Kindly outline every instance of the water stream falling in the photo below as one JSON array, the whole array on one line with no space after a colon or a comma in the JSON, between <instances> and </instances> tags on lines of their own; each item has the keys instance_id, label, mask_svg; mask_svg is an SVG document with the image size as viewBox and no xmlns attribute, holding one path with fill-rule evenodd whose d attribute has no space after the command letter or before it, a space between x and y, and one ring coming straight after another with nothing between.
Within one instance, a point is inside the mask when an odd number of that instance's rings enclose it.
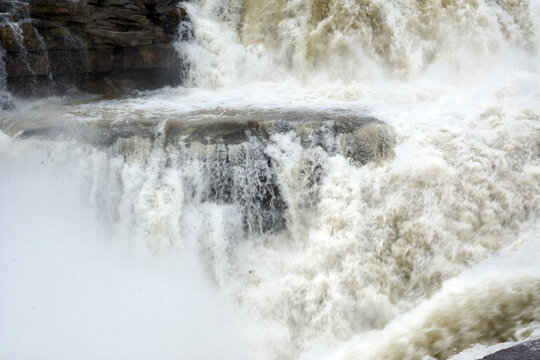
<instances>
[{"instance_id":1,"label":"water stream falling","mask_svg":"<svg viewBox=\"0 0 540 360\"><path fill-rule=\"evenodd\" d=\"M540 337L540 38L540 2L495 0L429 0L423 1L353 0L198 0L183 4L190 15L192 35L175 45L190 65L185 85L111 99L87 96L33 100L15 99L17 109L0 113L0 359L106 359L217 359L476 359L508 344Z\"/></svg>"},{"instance_id":2,"label":"water stream falling","mask_svg":"<svg viewBox=\"0 0 540 360\"><path fill-rule=\"evenodd\" d=\"M33 28L34 34L37 40L40 55L44 57L45 63L45 70L48 83L49 94L50 96L50 89L54 88L54 78L49 59L49 52L47 48L47 45L44 39L36 28Z\"/></svg>"},{"instance_id":3,"label":"water stream falling","mask_svg":"<svg viewBox=\"0 0 540 360\"><path fill-rule=\"evenodd\" d=\"M7 87L7 74L6 72L4 59L5 53L4 49L0 47L0 89L1 91L5 91Z\"/></svg>"}]
</instances>

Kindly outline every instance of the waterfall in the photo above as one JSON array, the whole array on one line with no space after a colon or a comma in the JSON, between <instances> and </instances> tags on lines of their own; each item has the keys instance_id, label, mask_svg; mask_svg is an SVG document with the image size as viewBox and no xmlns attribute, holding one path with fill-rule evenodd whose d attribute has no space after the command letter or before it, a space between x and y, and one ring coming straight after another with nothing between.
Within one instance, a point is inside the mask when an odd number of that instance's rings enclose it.
<instances>
[{"instance_id":1,"label":"waterfall","mask_svg":"<svg viewBox=\"0 0 540 360\"><path fill-rule=\"evenodd\" d=\"M5 65L4 58L5 52L0 45L0 107L3 111L13 107L12 98L10 94L7 90L7 74L5 69Z\"/></svg>"},{"instance_id":2,"label":"waterfall","mask_svg":"<svg viewBox=\"0 0 540 360\"><path fill-rule=\"evenodd\" d=\"M49 91L49 96L51 93L51 88L54 88L54 78L51 67L49 59L49 54L46 43L44 39L36 28L33 28L34 33L36 38L38 42L38 46L40 55L44 57L45 61L45 66L46 76L48 81L48 85L47 87Z\"/></svg>"},{"instance_id":3,"label":"waterfall","mask_svg":"<svg viewBox=\"0 0 540 360\"><path fill-rule=\"evenodd\" d=\"M0 313L0 349L10 358L34 358L46 354L54 358L113 358L410 359L476 359L508 345L540 338L540 216L540 3L536 1L465 0L334 0L200 0L181 3L192 22L181 24L176 48L186 62L186 82L179 86L115 97L69 96L19 102L18 109L0 114L0 173L0 228L0 291L4 296ZM86 56L76 36L65 33L65 43L84 64Z\"/></svg>"},{"instance_id":4,"label":"waterfall","mask_svg":"<svg viewBox=\"0 0 540 360\"><path fill-rule=\"evenodd\" d=\"M300 75L304 78L324 77L326 81L336 79L347 81L377 81L382 76L403 79L414 79L429 71L446 72L458 75L479 71L489 64L511 57L527 58L536 52L535 23L535 3L482 0L476 1L378 1L374 0L356 1L343 0L330 2L315 0L311 1L251 0L243 2L232 1L200 0L185 5L192 18L196 35L193 41L182 45L192 66L192 76L199 86L221 86L242 81L265 80L283 73Z\"/></svg>"},{"instance_id":5,"label":"waterfall","mask_svg":"<svg viewBox=\"0 0 540 360\"><path fill-rule=\"evenodd\" d=\"M37 91L39 75L34 68L38 62L35 58L37 56L43 56L45 65L45 76L51 84L52 72L49 61L49 57L46 43L38 30L33 25L34 19L31 18L28 8L28 3L23 1L10 1L3 4L2 5L7 7L5 12L0 15L0 25L2 28L3 41L9 46L9 51L17 53L17 61L25 64L21 67L17 67L16 73L7 75L5 62L3 62L4 80L4 88L7 88L7 82L8 75L16 77L24 76L32 82L26 85L30 94L35 94ZM35 55L33 49L28 49L28 39L25 39L25 30L27 35L29 30L37 42L37 55Z\"/></svg>"}]
</instances>

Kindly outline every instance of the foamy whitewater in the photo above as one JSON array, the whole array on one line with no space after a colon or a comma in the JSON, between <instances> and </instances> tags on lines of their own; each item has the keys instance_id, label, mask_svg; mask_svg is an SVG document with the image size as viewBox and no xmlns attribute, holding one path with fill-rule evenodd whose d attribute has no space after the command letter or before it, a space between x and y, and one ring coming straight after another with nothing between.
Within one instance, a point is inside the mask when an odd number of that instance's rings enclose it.
<instances>
[{"instance_id":1,"label":"foamy whitewater","mask_svg":"<svg viewBox=\"0 0 540 360\"><path fill-rule=\"evenodd\" d=\"M333 0L199 0L184 4L191 18L192 39L177 44L178 52L190 64L185 85L114 99L72 97L31 100L15 99L17 109L0 113L0 359L476 359L517 342L540 336L540 2L511 0ZM305 147L299 130L271 133L267 141L191 146L179 130L182 126L261 118L314 120L338 116L373 117L391 127L394 148L388 156L362 165L342 153L320 146Z\"/></svg>"}]
</instances>

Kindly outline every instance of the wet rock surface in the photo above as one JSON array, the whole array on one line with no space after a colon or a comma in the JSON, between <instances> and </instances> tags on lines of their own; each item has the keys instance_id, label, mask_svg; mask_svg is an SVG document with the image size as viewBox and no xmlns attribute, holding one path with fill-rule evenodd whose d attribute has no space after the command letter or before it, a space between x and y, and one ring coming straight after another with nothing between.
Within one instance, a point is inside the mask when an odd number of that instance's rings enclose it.
<instances>
[{"instance_id":1,"label":"wet rock surface","mask_svg":"<svg viewBox=\"0 0 540 360\"><path fill-rule=\"evenodd\" d=\"M14 106L13 99L9 93L1 92L0 93L0 109L3 110L10 110L14 109Z\"/></svg>"},{"instance_id":2,"label":"wet rock surface","mask_svg":"<svg viewBox=\"0 0 540 360\"><path fill-rule=\"evenodd\" d=\"M22 1L0 0L0 45L5 53L4 58L8 89L16 94L31 95L44 95L84 91L96 93L123 93L132 90L142 90L177 84L181 81L183 65L173 45L180 35L178 30L181 23L189 21L186 13L181 7L178 0L32 0Z\"/></svg>"},{"instance_id":3,"label":"wet rock surface","mask_svg":"<svg viewBox=\"0 0 540 360\"><path fill-rule=\"evenodd\" d=\"M501 350L495 353L482 358L482 360L536 360L540 359L540 339L530 341L519 344L506 349Z\"/></svg>"},{"instance_id":4,"label":"wet rock surface","mask_svg":"<svg viewBox=\"0 0 540 360\"><path fill-rule=\"evenodd\" d=\"M76 141L122 156L133 151L134 144L147 150L166 154L172 162L199 172L205 181L204 185L195 182L192 186L200 201L221 204L236 204L241 209L244 230L248 233L265 233L279 231L286 227L286 204L279 183L276 161L268 151L269 146L275 145L280 136L285 136L302 147L302 163L299 176L312 190L305 194L302 204L306 209L315 206L318 202L317 188L327 175L325 164L329 156L340 154L359 166L372 162L382 161L393 155L394 137L392 129L386 124L372 117L356 115L299 111L227 111L219 114L202 112L187 114L182 117L173 117L158 123L144 119L132 119L126 123L104 122L47 124L22 130L15 127L24 122L17 119L10 131L21 140L33 138L49 141Z\"/></svg>"},{"instance_id":5,"label":"wet rock surface","mask_svg":"<svg viewBox=\"0 0 540 360\"><path fill-rule=\"evenodd\" d=\"M393 155L394 139L393 130L385 123L372 117L347 114L333 114L302 112L264 111L260 112L237 112L223 113L218 116L205 113L186 115L180 118L171 118L161 122L132 119L129 123L92 122L85 124L76 123L46 124L42 126L23 129L17 132L18 137L23 138L34 137L51 140L76 140L100 147L109 147L121 139L136 137L161 142L163 146L201 148L227 147L257 142L264 146L269 145L275 135L290 133L297 138L303 148L314 148L319 147L328 154L340 154L359 165L364 165L371 161L379 161Z\"/></svg>"}]
</instances>

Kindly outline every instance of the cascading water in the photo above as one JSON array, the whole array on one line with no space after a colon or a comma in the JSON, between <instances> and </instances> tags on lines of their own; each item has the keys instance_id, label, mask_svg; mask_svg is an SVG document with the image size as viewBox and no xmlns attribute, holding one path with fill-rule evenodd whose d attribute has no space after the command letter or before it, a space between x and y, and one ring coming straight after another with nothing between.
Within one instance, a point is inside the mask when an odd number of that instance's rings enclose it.
<instances>
[{"instance_id":1,"label":"cascading water","mask_svg":"<svg viewBox=\"0 0 540 360\"><path fill-rule=\"evenodd\" d=\"M11 96L7 90L7 75L5 67L4 56L5 52L0 45L0 106L3 110L9 108L11 101Z\"/></svg>"},{"instance_id":2,"label":"cascading water","mask_svg":"<svg viewBox=\"0 0 540 360\"><path fill-rule=\"evenodd\" d=\"M41 35L38 30L34 28L33 31L38 43L39 51L41 55L45 60L45 66L46 76L48 81L48 85L49 93L50 95L50 89L54 88L54 78L49 59L49 54L46 43L44 39Z\"/></svg>"},{"instance_id":3,"label":"cascading water","mask_svg":"<svg viewBox=\"0 0 540 360\"><path fill-rule=\"evenodd\" d=\"M35 79L36 75L29 62L29 55L25 43L22 25L31 21L30 20L27 10L27 2L11 1L12 7L6 17L2 17L2 22L5 22L12 34L15 45L18 49L20 55L19 59L23 62L27 70L31 75L32 82L35 84Z\"/></svg>"},{"instance_id":4,"label":"cascading water","mask_svg":"<svg viewBox=\"0 0 540 360\"><path fill-rule=\"evenodd\" d=\"M5 60L4 61L5 54L5 50L0 43L0 108L3 110L10 109L13 105L13 101L11 95L7 90L7 75ZM16 6L16 2L10 2L8 7L5 9L0 9L0 25L9 24L11 23L11 16L14 11L15 13Z\"/></svg>"},{"instance_id":5,"label":"cascading water","mask_svg":"<svg viewBox=\"0 0 540 360\"><path fill-rule=\"evenodd\" d=\"M0 122L0 227L0 300L0 358L143 358L475 359L513 342L540 338L540 119L540 4L536 1L444 0L414 1L352 0L241 1L199 0L184 4L192 20L190 35L176 47L189 64L186 86L115 99L59 98L17 102L17 110L3 113Z\"/></svg>"},{"instance_id":6,"label":"cascading water","mask_svg":"<svg viewBox=\"0 0 540 360\"><path fill-rule=\"evenodd\" d=\"M2 27L2 37L8 38L5 33L9 32L14 46L19 54L19 59L24 65L25 70L29 73L32 84L30 86L35 89L36 85L36 75L32 67L29 62L29 55L25 43L24 34L22 26L31 23L27 8L28 6L27 2L14 0L12 1L5 1L0 4L2 12L0 14L0 27ZM7 81L8 75L6 71L6 65L3 58L0 62L1 69L0 74L2 80L0 86L6 100L2 100L2 104L10 104L2 106L4 108L12 108L12 103L11 96L7 91ZM32 28L36 36L40 38L40 50L43 51L43 40L36 29ZM1 54L4 59L5 51L2 50ZM48 63L48 55L47 57L47 65Z\"/></svg>"}]
</instances>

